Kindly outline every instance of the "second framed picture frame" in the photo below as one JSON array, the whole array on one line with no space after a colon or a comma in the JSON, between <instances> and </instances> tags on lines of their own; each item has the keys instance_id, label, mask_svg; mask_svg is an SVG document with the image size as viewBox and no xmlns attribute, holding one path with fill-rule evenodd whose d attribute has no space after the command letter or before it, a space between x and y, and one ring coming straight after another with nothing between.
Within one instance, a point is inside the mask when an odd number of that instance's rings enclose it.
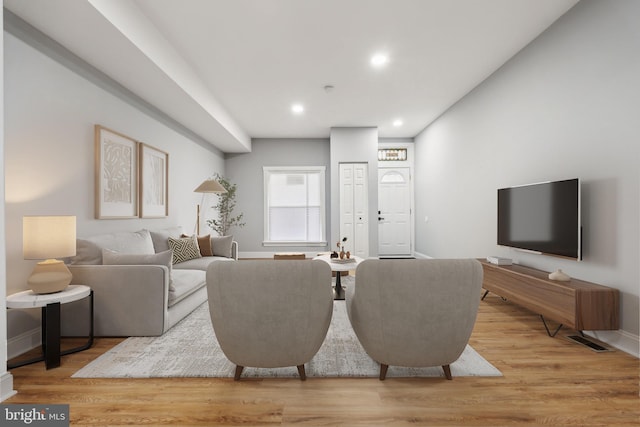
<instances>
[{"instance_id":1,"label":"second framed picture frame","mask_svg":"<svg viewBox=\"0 0 640 427\"><path fill-rule=\"evenodd\" d=\"M168 216L168 169L169 157L168 153L157 149L145 143L139 142L139 183L140 187L139 196L139 212L141 218L160 218Z\"/></svg>"},{"instance_id":2,"label":"second framed picture frame","mask_svg":"<svg viewBox=\"0 0 640 427\"><path fill-rule=\"evenodd\" d=\"M138 142L122 134L95 124L95 215L96 219L114 219L135 218L139 217L138 172Z\"/></svg>"}]
</instances>

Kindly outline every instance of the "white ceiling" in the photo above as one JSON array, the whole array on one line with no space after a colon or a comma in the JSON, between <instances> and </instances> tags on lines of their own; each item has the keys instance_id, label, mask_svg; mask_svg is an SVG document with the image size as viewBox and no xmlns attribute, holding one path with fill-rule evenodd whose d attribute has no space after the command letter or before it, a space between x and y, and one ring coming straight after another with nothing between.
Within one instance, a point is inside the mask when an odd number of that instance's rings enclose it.
<instances>
[{"instance_id":1,"label":"white ceiling","mask_svg":"<svg viewBox=\"0 0 640 427\"><path fill-rule=\"evenodd\" d=\"M249 152L252 138L328 138L331 127L378 127L380 137L414 137L444 111L479 84L572 7L579 0L86 0L3 0L6 8L224 152ZM378 51L389 55L389 64L378 70L370 66L370 57ZM306 106L303 115L292 115L290 108L295 101ZM398 117L405 123L399 128L391 124ZM325 85L335 86L331 92L324 91Z\"/></svg>"}]
</instances>

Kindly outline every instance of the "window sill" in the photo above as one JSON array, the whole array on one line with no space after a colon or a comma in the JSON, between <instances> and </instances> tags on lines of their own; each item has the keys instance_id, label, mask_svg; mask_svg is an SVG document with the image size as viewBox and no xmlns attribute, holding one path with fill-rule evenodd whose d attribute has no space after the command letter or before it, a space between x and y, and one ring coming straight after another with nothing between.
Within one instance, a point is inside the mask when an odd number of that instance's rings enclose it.
<instances>
[{"instance_id":1,"label":"window sill","mask_svg":"<svg viewBox=\"0 0 640 427\"><path fill-rule=\"evenodd\" d=\"M286 241L263 241L263 246L266 247L278 247L276 246L283 247L323 247L327 246L327 242L316 242Z\"/></svg>"}]
</instances>

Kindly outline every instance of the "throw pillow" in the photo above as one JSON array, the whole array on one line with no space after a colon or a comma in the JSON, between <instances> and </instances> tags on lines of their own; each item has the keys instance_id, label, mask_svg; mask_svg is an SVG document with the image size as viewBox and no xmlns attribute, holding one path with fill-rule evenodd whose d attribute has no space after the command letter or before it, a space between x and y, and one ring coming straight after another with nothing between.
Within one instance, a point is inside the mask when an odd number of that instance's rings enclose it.
<instances>
[{"instance_id":1,"label":"throw pillow","mask_svg":"<svg viewBox=\"0 0 640 427\"><path fill-rule=\"evenodd\" d=\"M211 243L212 251L214 256L220 256L228 258L232 258L232 248L233 236L223 236L219 237L211 237Z\"/></svg>"},{"instance_id":2,"label":"throw pillow","mask_svg":"<svg viewBox=\"0 0 640 427\"><path fill-rule=\"evenodd\" d=\"M126 254L117 252L107 249L102 249L102 259L103 265L162 265L167 267L169 271L169 277L171 278L172 268L172 251L170 250L151 255L137 254ZM172 279L169 280L169 290L175 290Z\"/></svg>"},{"instance_id":3,"label":"throw pillow","mask_svg":"<svg viewBox=\"0 0 640 427\"><path fill-rule=\"evenodd\" d=\"M213 256L211 241L211 235L206 235L197 237L197 241L201 256L203 257L208 256ZM181 238L191 237L182 233Z\"/></svg>"},{"instance_id":4,"label":"throw pillow","mask_svg":"<svg viewBox=\"0 0 640 427\"><path fill-rule=\"evenodd\" d=\"M153 245L156 253L162 252L170 249L167 242L169 237L177 238L181 236L182 232L182 227L178 226L163 229L155 230L149 230ZM187 237L186 235L181 237Z\"/></svg>"},{"instance_id":5,"label":"throw pillow","mask_svg":"<svg viewBox=\"0 0 640 427\"><path fill-rule=\"evenodd\" d=\"M98 265L102 263L102 255L101 248L95 243L88 240L82 239L76 239L76 255L69 258L69 264L78 265Z\"/></svg>"},{"instance_id":6,"label":"throw pillow","mask_svg":"<svg viewBox=\"0 0 640 427\"><path fill-rule=\"evenodd\" d=\"M156 253L150 234L148 230L142 230L135 232L120 232L98 235L82 239L76 239L76 256L69 258L69 264L102 264L102 255L101 251L103 248L122 253L137 254L152 254Z\"/></svg>"},{"instance_id":7,"label":"throw pillow","mask_svg":"<svg viewBox=\"0 0 640 427\"><path fill-rule=\"evenodd\" d=\"M173 264L177 264L191 259L200 258L201 256L197 241L195 236L184 238L175 238L169 237L168 242L169 247L173 250Z\"/></svg>"},{"instance_id":8,"label":"throw pillow","mask_svg":"<svg viewBox=\"0 0 640 427\"><path fill-rule=\"evenodd\" d=\"M198 237L198 244L200 248L200 252L202 256L213 256L213 252L212 248L211 237L210 235L204 235L206 236L202 236Z\"/></svg>"}]
</instances>

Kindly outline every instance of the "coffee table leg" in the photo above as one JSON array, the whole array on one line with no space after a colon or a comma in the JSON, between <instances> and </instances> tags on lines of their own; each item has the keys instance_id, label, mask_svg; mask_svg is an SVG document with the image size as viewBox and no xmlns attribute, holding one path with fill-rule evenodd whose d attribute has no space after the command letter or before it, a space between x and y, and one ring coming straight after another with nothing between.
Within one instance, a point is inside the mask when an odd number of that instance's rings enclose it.
<instances>
[{"instance_id":1,"label":"coffee table leg","mask_svg":"<svg viewBox=\"0 0 640 427\"><path fill-rule=\"evenodd\" d=\"M341 273L342 272L338 271L336 272L336 276L335 293L334 300L342 300L344 299L344 295L341 284Z\"/></svg>"}]
</instances>

